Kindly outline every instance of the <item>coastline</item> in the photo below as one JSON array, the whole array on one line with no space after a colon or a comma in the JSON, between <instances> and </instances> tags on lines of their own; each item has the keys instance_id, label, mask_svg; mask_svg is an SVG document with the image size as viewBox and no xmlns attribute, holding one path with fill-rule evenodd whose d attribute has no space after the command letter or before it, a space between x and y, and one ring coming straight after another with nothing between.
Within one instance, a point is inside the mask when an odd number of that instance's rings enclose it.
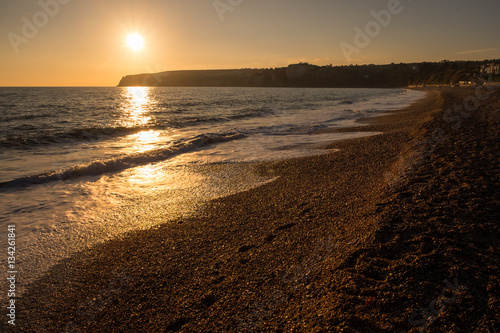
<instances>
[{"instance_id":1,"label":"coastline","mask_svg":"<svg viewBox=\"0 0 500 333\"><path fill-rule=\"evenodd\" d=\"M456 127L459 117L445 123L438 117L449 108L474 93L474 89L460 89L427 90L429 96L406 109L363 120L368 125L338 131L371 131L385 134L332 143L329 148L340 150L322 155L256 165L256 171L264 175L280 176L277 180L251 190L215 200L198 216L148 230L135 232L64 260L31 286L28 293L20 300L19 325L27 331L110 331L127 329L139 331L238 331L281 330L313 331L349 329L356 332L368 326L374 331L415 330L422 326L411 325L410 320L421 322L410 310L425 306L439 295L443 287L442 276L453 285L454 269L435 264L427 269L417 262L412 266L397 255L398 251L406 253L402 235L411 234L415 260L427 260L430 254L443 249L430 226L436 209L449 225L461 217L453 215L452 222L446 220L451 214L445 204L430 205L425 199L445 194L428 190L425 195L418 191L426 184L440 184L436 177L446 180L453 179L463 166L456 164L451 172L435 175L432 170L424 171L449 152L450 140L466 133L459 143L479 143L473 149L493 150L481 144L481 133L467 132L472 120L498 122L498 114L484 106L492 100L498 108L498 90L480 102L479 113L461 122L457 129L446 131L447 140L433 140L426 151L414 148L414 141L436 136L435 128L447 129ZM481 324L476 314L458 323L453 315L462 305L457 301L443 325L461 325L462 329ZM484 167L468 178L482 179L488 189L493 185L481 172ZM460 198L462 191L455 191L451 180L448 199ZM464 293L473 291L460 288L461 284L472 287L471 282L456 276L460 284L456 289ZM486 298L489 281L474 287ZM452 227L440 233L445 242L457 230ZM494 292L498 293L498 281L486 273ZM490 259L498 261L498 251L487 246L480 251L493 251ZM421 268L418 278L404 275ZM439 170L445 170L452 162L446 160ZM488 225L493 234L498 232L498 226ZM422 226L416 221L417 217L429 222ZM498 211L492 210L490 217L498 216ZM417 195L423 196L417 201L410 200ZM478 157L492 159L487 153Z\"/></svg>"}]
</instances>

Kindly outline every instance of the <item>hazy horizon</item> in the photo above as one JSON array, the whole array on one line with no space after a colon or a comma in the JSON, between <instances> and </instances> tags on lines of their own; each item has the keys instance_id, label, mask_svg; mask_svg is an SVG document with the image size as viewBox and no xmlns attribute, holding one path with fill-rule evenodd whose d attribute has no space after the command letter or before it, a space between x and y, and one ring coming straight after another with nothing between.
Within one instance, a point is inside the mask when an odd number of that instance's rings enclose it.
<instances>
[{"instance_id":1,"label":"hazy horizon","mask_svg":"<svg viewBox=\"0 0 500 333\"><path fill-rule=\"evenodd\" d=\"M429 0L386 0L349 2L320 0L310 1L219 0L163 1L121 1L42 0L34 1L0 3L0 26L3 36L0 43L1 69L0 86L75 86L116 86L123 75L178 70L259 68L285 67L292 63L307 62L317 65L377 64L471 60L500 59L500 46L496 34L500 29L500 22L496 18L500 5L497 1L485 0L475 2L446 0L436 3ZM142 40L126 42L132 33L137 34Z\"/></svg>"}]
</instances>

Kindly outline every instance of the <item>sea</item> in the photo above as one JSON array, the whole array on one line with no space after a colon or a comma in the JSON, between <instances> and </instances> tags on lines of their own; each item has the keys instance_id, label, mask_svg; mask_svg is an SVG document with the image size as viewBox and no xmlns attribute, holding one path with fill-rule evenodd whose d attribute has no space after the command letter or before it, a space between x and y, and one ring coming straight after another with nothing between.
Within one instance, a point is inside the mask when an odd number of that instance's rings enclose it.
<instances>
[{"instance_id":1,"label":"sea","mask_svg":"<svg viewBox=\"0 0 500 333\"><path fill-rule=\"evenodd\" d=\"M153 87L51 87L35 88L14 87L0 89L0 227L1 265L7 269L8 227L15 226L15 266L21 290L63 259L110 239L121 237L130 231L152 228L196 213L210 200L255 188L276 179L256 174L250 166L257 162L272 161L327 153L325 146L333 141L381 133L362 132L330 133L323 130L355 126L358 119L405 107L424 96L424 92L402 89L257 88Z\"/></svg>"}]
</instances>

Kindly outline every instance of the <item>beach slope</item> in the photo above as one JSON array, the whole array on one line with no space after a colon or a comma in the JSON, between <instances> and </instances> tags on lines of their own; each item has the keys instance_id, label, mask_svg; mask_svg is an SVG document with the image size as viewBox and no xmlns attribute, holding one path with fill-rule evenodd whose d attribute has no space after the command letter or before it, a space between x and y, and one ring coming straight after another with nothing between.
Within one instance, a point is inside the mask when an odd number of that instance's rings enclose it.
<instances>
[{"instance_id":1,"label":"beach slope","mask_svg":"<svg viewBox=\"0 0 500 333\"><path fill-rule=\"evenodd\" d=\"M427 89L428 97L403 110L364 120L367 125L356 130L384 132L380 135L333 143L332 152L324 155L256 165L255 171L278 179L255 189L213 201L200 215L145 231L134 232L63 261L30 287L19 303L18 330L29 332L263 332L386 332L419 331L425 327L428 332L467 331L490 332L499 331L499 211L500 94L494 87Z\"/></svg>"}]
</instances>

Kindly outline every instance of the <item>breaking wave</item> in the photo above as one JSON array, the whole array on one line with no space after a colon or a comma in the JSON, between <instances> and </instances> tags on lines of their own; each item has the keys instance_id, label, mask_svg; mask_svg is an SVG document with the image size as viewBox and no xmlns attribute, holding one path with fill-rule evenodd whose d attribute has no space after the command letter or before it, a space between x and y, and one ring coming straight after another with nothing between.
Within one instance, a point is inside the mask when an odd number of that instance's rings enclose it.
<instances>
[{"instance_id":1,"label":"breaking wave","mask_svg":"<svg viewBox=\"0 0 500 333\"><path fill-rule=\"evenodd\" d=\"M165 160L181 154L193 151L213 144L240 139L246 136L239 133L228 133L226 134L202 134L186 140L176 142L166 147L144 152L115 157L110 159L96 160L89 163L76 165L68 169L44 173L20 178L0 183L0 189L26 186L47 183L52 181L65 180L91 175L100 175L106 173L120 171L129 168Z\"/></svg>"}]
</instances>

